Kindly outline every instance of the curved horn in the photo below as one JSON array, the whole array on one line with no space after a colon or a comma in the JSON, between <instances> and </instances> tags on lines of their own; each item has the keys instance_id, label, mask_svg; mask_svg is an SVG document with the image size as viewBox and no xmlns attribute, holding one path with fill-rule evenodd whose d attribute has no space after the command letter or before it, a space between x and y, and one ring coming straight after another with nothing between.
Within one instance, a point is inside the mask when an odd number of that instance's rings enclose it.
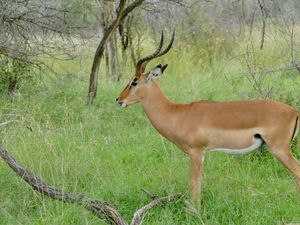
<instances>
[{"instance_id":1,"label":"curved horn","mask_svg":"<svg viewBox=\"0 0 300 225\"><path fill-rule=\"evenodd\" d=\"M172 36L170 42L166 48L161 52L160 51L162 47L163 41L163 32L162 32L160 45L159 46L157 50L152 54L138 61L137 66L137 73L141 73L144 72L145 68L149 61L150 61L155 58L159 57L167 53L171 48L174 41L175 35L175 31L173 31Z\"/></svg>"},{"instance_id":2,"label":"curved horn","mask_svg":"<svg viewBox=\"0 0 300 225\"><path fill-rule=\"evenodd\" d=\"M174 41L175 35L175 29L172 34L171 40L170 41L167 47L161 52L155 56L155 58L165 55L171 48Z\"/></svg>"},{"instance_id":3,"label":"curved horn","mask_svg":"<svg viewBox=\"0 0 300 225\"><path fill-rule=\"evenodd\" d=\"M163 36L163 32L162 30L160 43L156 51L150 55L147 56L143 58L138 61L136 67L136 71L137 73L141 73L145 71L144 70L148 62L152 59L156 57L156 55L158 55L162 47L163 43L164 35Z\"/></svg>"}]
</instances>

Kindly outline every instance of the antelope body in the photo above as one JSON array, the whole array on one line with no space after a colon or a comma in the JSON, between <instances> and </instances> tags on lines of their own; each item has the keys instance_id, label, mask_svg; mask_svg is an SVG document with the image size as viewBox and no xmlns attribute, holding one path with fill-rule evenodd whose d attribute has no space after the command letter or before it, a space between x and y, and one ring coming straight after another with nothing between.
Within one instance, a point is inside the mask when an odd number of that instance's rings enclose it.
<instances>
[{"instance_id":1,"label":"antelope body","mask_svg":"<svg viewBox=\"0 0 300 225\"><path fill-rule=\"evenodd\" d=\"M174 32L171 41L165 50L161 52L163 40L163 34L158 48L153 54L142 59L137 64L137 70L134 78L125 88L116 100L123 107L138 102L142 105L144 111L152 124L159 133L172 142L189 155L191 164L190 175L190 183L192 198L196 202L201 185L201 173L205 152L212 151L218 151L233 154L246 154L257 149L265 142L273 155L294 175L300 192L300 165L292 155L290 147L292 139L296 137L299 127L300 122L298 113L291 107L283 103L272 100L254 100L223 102L205 101L207 100L197 101L187 104L176 104L167 99L153 78L159 76L163 73L167 66L158 65L149 72L143 73L148 62L154 58L161 56L167 53L171 47L174 39Z\"/></svg>"}]
</instances>

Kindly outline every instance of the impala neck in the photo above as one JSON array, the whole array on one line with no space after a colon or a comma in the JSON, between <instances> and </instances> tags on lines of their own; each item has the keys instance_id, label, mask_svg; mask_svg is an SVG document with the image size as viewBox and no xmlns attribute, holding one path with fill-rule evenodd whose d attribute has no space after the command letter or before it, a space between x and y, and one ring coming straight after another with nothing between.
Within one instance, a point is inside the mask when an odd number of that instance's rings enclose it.
<instances>
[{"instance_id":1,"label":"impala neck","mask_svg":"<svg viewBox=\"0 0 300 225\"><path fill-rule=\"evenodd\" d=\"M172 110L176 104L173 103L167 99L155 81L151 84L151 91L148 91L148 95L147 93L140 101L141 104L145 112L153 126L165 137L169 137L172 132L172 126L170 126L170 121L172 121L174 117L174 110Z\"/></svg>"}]
</instances>

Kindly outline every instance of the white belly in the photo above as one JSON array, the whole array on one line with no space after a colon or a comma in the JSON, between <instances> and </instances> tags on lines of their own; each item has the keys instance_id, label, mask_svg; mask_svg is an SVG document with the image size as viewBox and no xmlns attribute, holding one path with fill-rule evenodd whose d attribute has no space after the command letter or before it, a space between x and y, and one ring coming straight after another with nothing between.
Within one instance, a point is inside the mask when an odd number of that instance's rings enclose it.
<instances>
[{"instance_id":1,"label":"white belly","mask_svg":"<svg viewBox=\"0 0 300 225\"><path fill-rule=\"evenodd\" d=\"M255 150L260 147L263 143L263 141L262 139L258 137L254 137L254 144L246 148L238 149L219 148L218 148L206 150L209 152L221 152L229 154L247 154Z\"/></svg>"}]
</instances>

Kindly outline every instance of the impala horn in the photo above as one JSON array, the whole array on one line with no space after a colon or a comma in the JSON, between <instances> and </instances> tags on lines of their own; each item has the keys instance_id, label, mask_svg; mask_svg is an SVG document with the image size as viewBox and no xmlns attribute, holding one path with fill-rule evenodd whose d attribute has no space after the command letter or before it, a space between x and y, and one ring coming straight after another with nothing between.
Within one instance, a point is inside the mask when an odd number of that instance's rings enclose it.
<instances>
[{"instance_id":1,"label":"impala horn","mask_svg":"<svg viewBox=\"0 0 300 225\"><path fill-rule=\"evenodd\" d=\"M162 44L163 46L163 42L164 36L162 31L161 36L161 38L160 43L156 51L153 53L141 59L137 62L136 69L136 74L141 74L144 72L147 65L152 59L157 58L166 54L171 48L174 41L175 35L175 31L173 31L172 36L170 42L166 48L161 52Z\"/></svg>"}]
</instances>

